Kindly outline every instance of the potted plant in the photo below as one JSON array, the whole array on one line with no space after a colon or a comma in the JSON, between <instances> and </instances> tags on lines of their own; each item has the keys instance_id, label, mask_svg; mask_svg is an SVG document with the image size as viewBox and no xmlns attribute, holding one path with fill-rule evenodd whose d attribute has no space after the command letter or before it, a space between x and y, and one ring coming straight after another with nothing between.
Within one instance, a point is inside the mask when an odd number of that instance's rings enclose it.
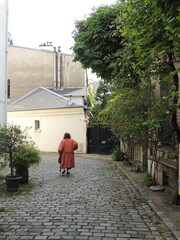
<instances>
[{"instance_id":1,"label":"potted plant","mask_svg":"<svg viewBox=\"0 0 180 240\"><path fill-rule=\"evenodd\" d=\"M5 154L9 157L6 158L9 160L10 174L7 176L5 178L7 186L7 190L10 191L17 191L19 187L20 179L23 177L15 175L13 160L13 153L16 152L17 152L18 148L19 145L28 141L27 128L25 130L21 130L19 125L9 124L5 126L0 126L0 154Z\"/></svg>"},{"instance_id":2,"label":"potted plant","mask_svg":"<svg viewBox=\"0 0 180 240\"><path fill-rule=\"evenodd\" d=\"M40 156L40 152L37 148L34 143L23 143L17 147L17 151L13 153L13 164L16 170L16 175L18 175L22 176L21 183L28 183L29 179L29 173L28 168L33 165L38 164L39 164L41 160Z\"/></svg>"}]
</instances>

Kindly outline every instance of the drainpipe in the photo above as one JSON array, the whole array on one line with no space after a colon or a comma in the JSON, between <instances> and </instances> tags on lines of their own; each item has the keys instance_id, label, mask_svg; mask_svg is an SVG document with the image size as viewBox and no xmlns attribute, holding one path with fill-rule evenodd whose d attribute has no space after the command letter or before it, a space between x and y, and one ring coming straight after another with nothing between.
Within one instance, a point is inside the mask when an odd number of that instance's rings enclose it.
<instances>
[{"instance_id":1,"label":"drainpipe","mask_svg":"<svg viewBox=\"0 0 180 240\"><path fill-rule=\"evenodd\" d=\"M56 68L57 70L56 63L57 65L56 56L57 56L56 47L54 47L54 85L53 83L55 89L57 86L57 82L56 81L57 77L57 73Z\"/></svg>"},{"instance_id":2,"label":"drainpipe","mask_svg":"<svg viewBox=\"0 0 180 240\"><path fill-rule=\"evenodd\" d=\"M58 48L58 74L57 72L58 76L58 82L57 87L61 87L61 50L59 45Z\"/></svg>"}]
</instances>

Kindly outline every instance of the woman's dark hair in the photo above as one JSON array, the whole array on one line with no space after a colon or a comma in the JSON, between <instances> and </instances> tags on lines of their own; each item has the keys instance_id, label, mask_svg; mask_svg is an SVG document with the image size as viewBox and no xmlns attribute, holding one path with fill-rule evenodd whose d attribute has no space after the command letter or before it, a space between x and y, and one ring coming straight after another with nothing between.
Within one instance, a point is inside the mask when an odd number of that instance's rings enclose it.
<instances>
[{"instance_id":1,"label":"woman's dark hair","mask_svg":"<svg viewBox=\"0 0 180 240\"><path fill-rule=\"evenodd\" d=\"M64 139L67 138L71 138L71 137L69 133L64 133Z\"/></svg>"}]
</instances>

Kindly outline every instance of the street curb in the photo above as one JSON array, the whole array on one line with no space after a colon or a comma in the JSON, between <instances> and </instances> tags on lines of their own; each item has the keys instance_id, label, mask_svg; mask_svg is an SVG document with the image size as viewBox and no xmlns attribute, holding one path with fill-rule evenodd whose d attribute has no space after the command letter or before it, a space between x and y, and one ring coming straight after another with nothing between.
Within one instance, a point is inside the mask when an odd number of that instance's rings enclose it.
<instances>
[{"instance_id":1,"label":"street curb","mask_svg":"<svg viewBox=\"0 0 180 240\"><path fill-rule=\"evenodd\" d=\"M150 207L154 210L159 217L165 224L170 230L173 233L177 240L180 240L180 231L177 230L177 227L174 226L170 219L167 218L163 213L164 212L159 211L158 208L155 203L150 200L147 201L149 202L147 202ZM139 186L139 185L135 183L131 176L125 171L125 169L114 161L112 162L115 163L118 168L124 173L122 174L125 174L134 186L140 193L142 196L146 198L147 197L144 192Z\"/></svg>"}]
</instances>

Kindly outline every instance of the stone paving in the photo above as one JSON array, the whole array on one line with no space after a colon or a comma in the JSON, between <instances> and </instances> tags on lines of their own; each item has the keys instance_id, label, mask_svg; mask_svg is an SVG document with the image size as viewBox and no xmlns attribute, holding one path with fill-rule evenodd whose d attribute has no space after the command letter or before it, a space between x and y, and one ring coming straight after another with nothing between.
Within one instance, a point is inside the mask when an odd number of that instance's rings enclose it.
<instances>
[{"instance_id":1,"label":"stone paving","mask_svg":"<svg viewBox=\"0 0 180 240\"><path fill-rule=\"evenodd\" d=\"M139 240L145 239L154 240L172 240L176 239L173 234L150 207L147 202L123 172L115 168L108 159L94 159L86 157L76 157L76 168L70 170L72 174L63 176L60 174L57 162L57 155L42 155L42 163L38 166L30 169L31 183L36 186L32 192L26 195L13 196L9 197L6 196L0 197L0 208L4 208L5 211L0 212L0 240L62 240L66 239L83 240L130 240L134 239Z\"/></svg>"}]
</instances>

